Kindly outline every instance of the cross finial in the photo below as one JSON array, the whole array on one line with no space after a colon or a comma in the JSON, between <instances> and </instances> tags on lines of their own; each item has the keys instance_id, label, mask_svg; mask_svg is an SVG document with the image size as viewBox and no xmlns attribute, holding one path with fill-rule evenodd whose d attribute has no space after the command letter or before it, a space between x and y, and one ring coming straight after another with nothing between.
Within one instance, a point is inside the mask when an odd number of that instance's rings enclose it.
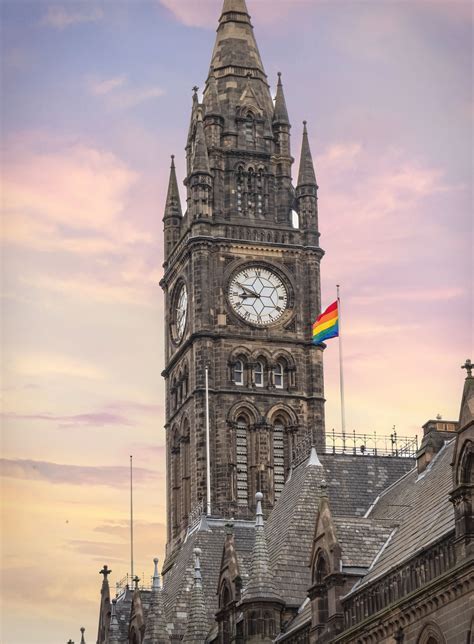
<instances>
[{"instance_id":1,"label":"cross finial","mask_svg":"<svg viewBox=\"0 0 474 644\"><path fill-rule=\"evenodd\" d=\"M195 85L192 89L193 93L196 94L197 94L199 87Z\"/></svg>"},{"instance_id":2,"label":"cross finial","mask_svg":"<svg viewBox=\"0 0 474 644\"><path fill-rule=\"evenodd\" d=\"M135 590L139 589L138 588L138 584L140 580L140 579L136 574L132 581L134 582L135 586Z\"/></svg>"},{"instance_id":3,"label":"cross finial","mask_svg":"<svg viewBox=\"0 0 474 644\"><path fill-rule=\"evenodd\" d=\"M104 581L108 581L107 580L108 575L113 571L109 569L107 565L104 565L102 570L98 573L101 574L104 576Z\"/></svg>"},{"instance_id":4,"label":"cross finial","mask_svg":"<svg viewBox=\"0 0 474 644\"><path fill-rule=\"evenodd\" d=\"M465 363L461 367L462 369L466 369L467 375L468 378L472 377L472 371L474 367L474 364L472 363L470 359L466 359Z\"/></svg>"}]
</instances>

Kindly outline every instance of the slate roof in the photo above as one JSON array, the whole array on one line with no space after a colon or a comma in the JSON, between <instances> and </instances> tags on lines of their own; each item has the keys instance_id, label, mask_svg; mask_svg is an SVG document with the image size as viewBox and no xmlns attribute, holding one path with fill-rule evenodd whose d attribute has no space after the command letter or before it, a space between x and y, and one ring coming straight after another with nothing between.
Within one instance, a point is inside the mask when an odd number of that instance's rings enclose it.
<instances>
[{"instance_id":1,"label":"slate roof","mask_svg":"<svg viewBox=\"0 0 474 644\"><path fill-rule=\"evenodd\" d=\"M266 529L270 561L276 576L277 585L288 606L300 606L304 600L311 582L309 565L319 500L320 483L324 478L328 485L328 491L333 517L362 517L384 489L412 469L414 463L413 459L373 456L336 455L320 455L321 466L308 466L308 460L296 468L287 482L266 524ZM377 532L373 544L379 544L386 532L384 528Z\"/></svg>"},{"instance_id":2,"label":"slate roof","mask_svg":"<svg viewBox=\"0 0 474 644\"><path fill-rule=\"evenodd\" d=\"M382 494L369 515L373 519L381 519L396 522L398 525L383 551L367 574L356 587L358 588L369 583L392 568L411 558L418 552L440 539L454 530L454 515L452 505L449 501L449 494L452 488L452 480L451 463L456 440L450 440L441 450L423 473L419 475L416 468Z\"/></svg>"},{"instance_id":3,"label":"slate roof","mask_svg":"<svg viewBox=\"0 0 474 644\"><path fill-rule=\"evenodd\" d=\"M334 522L336 530L336 536L342 550L342 562L344 567L369 568L375 558L379 553L395 527L389 522L378 522L369 518L358 518L335 518Z\"/></svg>"},{"instance_id":4,"label":"slate roof","mask_svg":"<svg viewBox=\"0 0 474 644\"><path fill-rule=\"evenodd\" d=\"M283 641L292 634L299 630L305 626L311 623L311 604L308 597L303 603L300 608L298 613L283 633L279 634L275 640L275 642Z\"/></svg>"},{"instance_id":5,"label":"slate roof","mask_svg":"<svg viewBox=\"0 0 474 644\"><path fill-rule=\"evenodd\" d=\"M215 614L218 609L217 589L220 569L222 551L226 535L225 530L226 520L218 520L208 519L203 529L199 529L189 535L187 540L182 546L172 568L164 577L164 601L168 625L170 632L184 634L188 614L191 591L193 585L194 565L193 549L197 547L201 548L201 568L203 589L209 620L209 630L213 623ZM234 539L241 573L244 585L248 577L248 572L255 536L254 521L234 521Z\"/></svg>"}]
</instances>

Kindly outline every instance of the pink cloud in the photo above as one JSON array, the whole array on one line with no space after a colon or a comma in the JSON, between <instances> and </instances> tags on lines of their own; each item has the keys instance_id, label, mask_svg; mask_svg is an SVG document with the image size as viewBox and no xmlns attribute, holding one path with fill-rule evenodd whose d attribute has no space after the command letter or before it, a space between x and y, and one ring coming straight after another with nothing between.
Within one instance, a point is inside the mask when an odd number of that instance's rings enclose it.
<instances>
[{"instance_id":1,"label":"pink cloud","mask_svg":"<svg viewBox=\"0 0 474 644\"><path fill-rule=\"evenodd\" d=\"M83 427L87 426L92 427L115 426L133 426L133 423L125 417L118 414L103 411L101 412L95 412L70 415L38 414L26 414L6 413L1 416L7 420L20 420L45 421L57 424L60 428L79 427Z\"/></svg>"}]
</instances>

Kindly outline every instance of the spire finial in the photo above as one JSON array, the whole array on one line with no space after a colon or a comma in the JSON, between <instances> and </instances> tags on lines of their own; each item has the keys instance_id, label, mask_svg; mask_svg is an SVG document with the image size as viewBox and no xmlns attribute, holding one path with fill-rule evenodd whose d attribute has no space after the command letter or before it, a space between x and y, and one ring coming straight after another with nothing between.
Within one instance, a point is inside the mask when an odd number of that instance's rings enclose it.
<instances>
[{"instance_id":1,"label":"spire finial","mask_svg":"<svg viewBox=\"0 0 474 644\"><path fill-rule=\"evenodd\" d=\"M98 573L104 576L104 582L108 580L108 575L111 574L112 570L108 568L107 564L106 566L105 564L100 572Z\"/></svg>"},{"instance_id":2,"label":"spire finial","mask_svg":"<svg viewBox=\"0 0 474 644\"><path fill-rule=\"evenodd\" d=\"M203 551L197 547L193 549L194 557L194 580L195 586L202 587L202 581L201 570L200 557Z\"/></svg>"},{"instance_id":3,"label":"spire finial","mask_svg":"<svg viewBox=\"0 0 474 644\"><path fill-rule=\"evenodd\" d=\"M264 526L263 517L262 505L263 495L260 491L255 494L256 503L257 501L256 512L256 528L259 528Z\"/></svg>"},{"instance_id":4,"label":"spire finial","mask_svg":"<svg viewBox=\"0 0 474 644\"><path fill-rule=\"evenodd\" d=\"M85 630L85 628L83 627L80 628L81 636L81 640L80 644L86 644L84 636Z\"/></svg>"},{"instance_id":5,"label":"spire finial","mask_svg":"<svg viewBox=\"0 0 474 644\"><path fill-rule=\"evenodd\" d=\"M138 590L138 586L140 579L138 576L139 575L135 575L132 581L134 581L133 582L135 586L135 590Z\"/></svg>"},{"instance_id":6,"label":"spire finial","mask_svg":"<svg viewBox=\"0 0 474 644\"><path fill-rule=\"evenodd\" d=\"M471 361L470 359L466 359L465 363L461 367L461 368L466 370L467 374L467 376L465 377L471 378L472 376L472 371L474 367L474 365Z\"/></svg>"},{"instance_id":7,"label":"spire finial","mask_svg":"<svg viewBox=\"0 0 474 644\"><path fill-rule=\"evenodd\" d=\"M321 497L323 497L328 498L328 494L327 489L328 491L328 486L326 480L322 479L320 484L321 492Z\"/></svg>"},{"instance_id":8,"label":"spire finial","mask_svg":"<svg viewBox=\"0 0 474 644\"><path fill-rule=\"evenodd\" d=\"M175 161L174 163L175 155L171 154L171 160L170 173L167 196L165 208L164 218L173 217L181 217L182 215L180 198L176 174Z\"/></svg>"},{"instance_id":9,"label":"spire finial","mask_svg":"<svg viewBox=\"0 0 474 644\"><path fill-rule=\"evenodd\" d=\"M159 560L156 556L153 560L154 564L154 570L152 588L154 590L160 590L161 588L161 582L160 575L158 570L158 566Z\"/></svg>"}]
</instances>

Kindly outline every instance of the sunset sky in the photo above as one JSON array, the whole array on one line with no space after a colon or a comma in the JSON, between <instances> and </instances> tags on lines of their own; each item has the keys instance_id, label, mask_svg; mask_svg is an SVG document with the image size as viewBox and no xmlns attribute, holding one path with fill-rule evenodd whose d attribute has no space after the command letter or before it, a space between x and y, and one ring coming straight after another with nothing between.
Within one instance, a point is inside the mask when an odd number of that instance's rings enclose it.
<instances>
[{"instance_id":1,"label":"sunset sky","mask_svg":"<svg viewBox=\"0 0 474 644\"><path fill-rule=\"evenodd\" d=\"M104 562L112 568L112 585L128 570L128 457L135 455L136 571L151 576L153 556L163 557L165 537L165 491L163 351L163 300L159 284L163 256L161 224L171 153L175 154L180 183L184 177L184 148L194 84L204 88L222 0L140 0L96 2L2 1L2 154L4 219L2 376L3 438L2 489L4 500L2 558L3 644L53 644L80 640L79 627L86 626L86 642L95 643L101 579L98 573ZM471 2L431 0L247 0L272 93L280 70L292 123L292 153L298 159L303 119L307 119L319 186L323 303L334 301L336 283L342 284L347 420L350 429L414 435L429 417L457 418L463 379L460 364L473 355L472 330L472 34ZM339 429L338 353L335 339L325 351L326 427Z\"/></svg>"}]
</instances>

